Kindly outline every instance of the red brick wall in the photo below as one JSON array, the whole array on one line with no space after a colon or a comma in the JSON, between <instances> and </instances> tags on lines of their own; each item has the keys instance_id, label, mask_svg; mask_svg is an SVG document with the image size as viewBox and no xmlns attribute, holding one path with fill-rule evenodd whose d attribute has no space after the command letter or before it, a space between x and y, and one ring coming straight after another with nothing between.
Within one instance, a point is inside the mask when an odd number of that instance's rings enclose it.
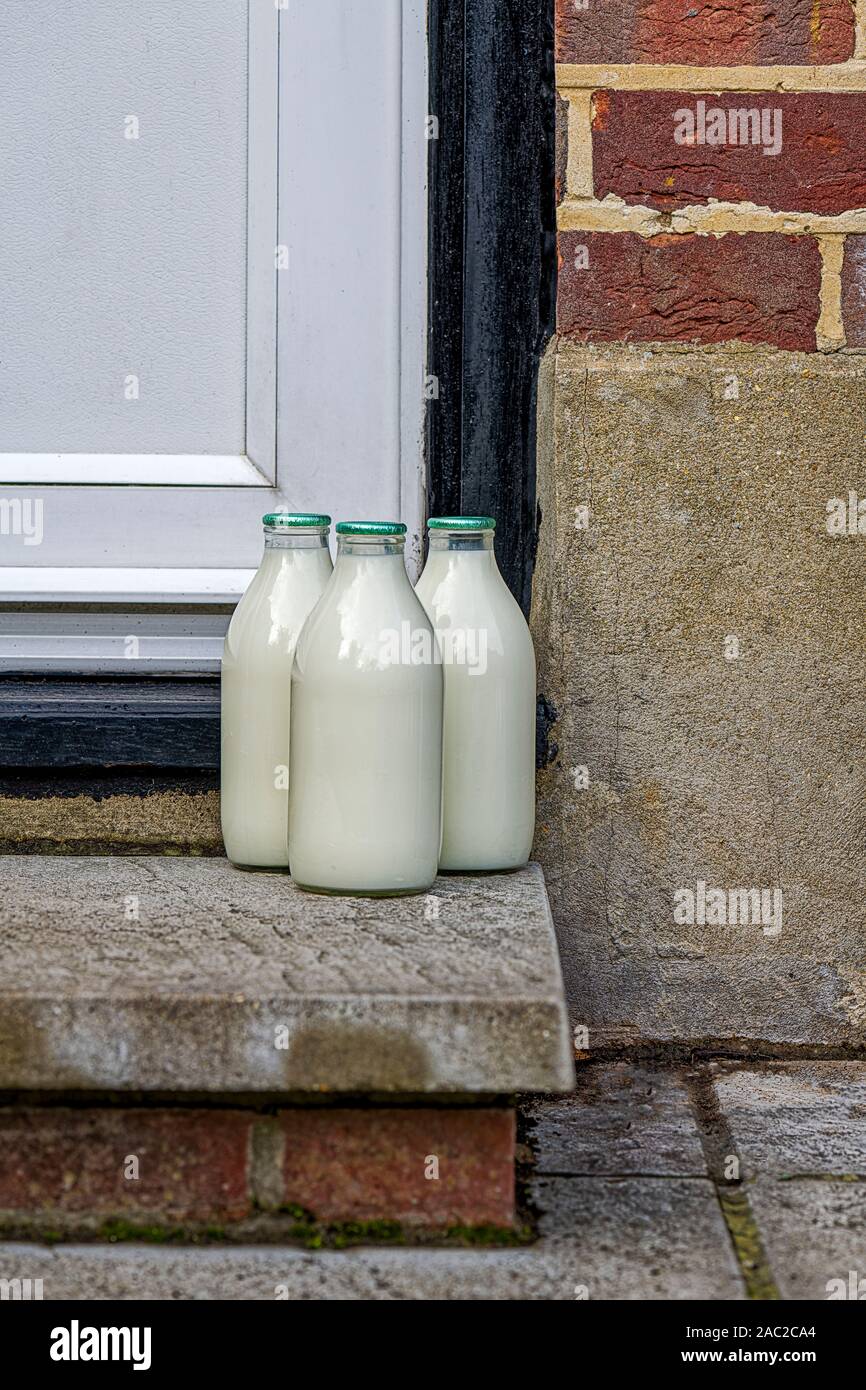
<instances>
[{"instance_id":1,"label":"red brick wall","mask_svg":"<svg viewBox=\"0 0 866 1390\"><path fill-rule=\"evenodd\" d=\"M557 325L564 338L582 342L747 342L790 350L829 351L866 346L866 75L858 53L854 0L594 0L557 0L558 119L557 185L560 202L560 278Z\"/></svg>"},{"instance_id":2,"label":"red brick wall","mask_svg":"<svg viewBox=\"0 0 866 1390\"><path fill-rule=\"evenodd\" d=\"M560 238L561 271L558 313L560 333L581 342L697 340L706 344L734 340L753 343L768 342L793 350L815 350L821 273L821 258L815 238L752 234L719 238L693 235L660 235L647 239L635 234L564 232ZM580 248L586 251L589 267L581 269Z\"/></svg>"},{"instance_id":3,"label":"red brick wall","mask_svg":"<svg viewBox=\"0 0 866 1390\"><path fill-rule=\"evenodd\" d=\"M224 1226L283 1210L288 1222L298 1207L321 1223L385 1221L434 1230L460 1226L510 1226L515 1218L514 1113L508 1109L382 1108L311 1108L285 1110L270 1118L242 1110L148 1109L94 1108L0 1108L0 1229L13 1232L27 1226L76 1228L78 1218L97 1223L121 1219L131 1225Z\"/></svg>"},{"instance_id":4,"label":"red brick wall","mask_svg":"<svg viewBox=\"0 0 866 1390\"><path fill-rule=\"evenodd\" d=\"M556 0L558 63L672 63L708 66L839 63L853 56L855 32L852 0L586 0L585 5L573 0Z\"/></svg>"}]
</instances>

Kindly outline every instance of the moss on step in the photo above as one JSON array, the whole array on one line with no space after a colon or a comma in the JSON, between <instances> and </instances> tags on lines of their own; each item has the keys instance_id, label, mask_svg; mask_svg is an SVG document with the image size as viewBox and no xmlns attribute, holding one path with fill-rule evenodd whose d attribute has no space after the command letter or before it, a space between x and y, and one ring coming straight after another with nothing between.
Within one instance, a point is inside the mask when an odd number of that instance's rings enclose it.
<instances>
[{"instance_id":1,"label":"moss on step","mask_svg":"<svg viewBox=\"0 0 866 1390\"><path fill-rule=\"evenodd\" d=\"M222 1244L293 1245L312 1250L344 1250L362 1246L414 1246L480 1248L498 1248L528 1245L536 1236L529 1225L512 1228L456 1224L444 1229L405 1227L398 1222L380 1219L337 1222L320 1222L302 1208L290 1205L273 1214L231 1224L174 1224L157 1220L146 1221L117 1217L96 1221L92 1219L70 1220L63 1228L43 1226L38 1219L0 1223L0 1239L37 1240L52 1245L68 1242L105 1242L113 1244L182 1245Z\"/></svg>"},{"instance_id":2,"label":"moss on step","mask_svg":"<svg viewBox=\"0 0 866 1390\"><path fill-rule=\"evenodd\" d=\"M201 1228L169 1227L156 1223L143 1225L121 1219L113 1219L103 1223L99 1228L97 1234L98 1238L113 1243L133 1242L150 1244L195 1243L202 1241L221 1241L226 1239L226 1229L221 1226L205 1226Z\"/></svg>"}]
</instances>

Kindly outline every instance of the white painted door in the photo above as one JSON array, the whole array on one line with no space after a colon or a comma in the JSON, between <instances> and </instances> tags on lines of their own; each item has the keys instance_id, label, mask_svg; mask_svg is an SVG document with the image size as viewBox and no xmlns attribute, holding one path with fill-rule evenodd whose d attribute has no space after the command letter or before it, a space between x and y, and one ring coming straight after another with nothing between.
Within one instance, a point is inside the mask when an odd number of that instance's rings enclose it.
<instances>
[{"instance_id":1,"label":"white painted door","mask_svg":"<svg viewBox=\"0 0 866 1390\"><path fill-rule=\"evenodd\" d=\"M82 0L29 0L0 7L0 255L3 267L0 308L0 599L21 611L0 613L0 660L11 666L129 666L120 642L123 605L182 608L236 600L260 557L262 512L277 507L330 511L334 516L403 516L418 548L422 513L422 444L426 277L426 18L423 0ZM86 602L103 606L109 621L51 623L45 605ZM214 665L219 632L200 645L177 638L178 668ZM153 622L154 658L171 670L160 623Z\"/></svg>"}]
</instances>

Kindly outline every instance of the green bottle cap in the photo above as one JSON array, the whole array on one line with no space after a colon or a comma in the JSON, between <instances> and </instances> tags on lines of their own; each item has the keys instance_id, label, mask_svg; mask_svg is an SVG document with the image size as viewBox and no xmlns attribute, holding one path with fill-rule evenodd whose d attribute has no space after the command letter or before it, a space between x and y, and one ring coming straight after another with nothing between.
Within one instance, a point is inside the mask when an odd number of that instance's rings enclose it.
<instances>
[{"instance_id":1,"label":"green bottle cap","mask_svg":"<svg viewBox=\"0 0 866 1390\"><path fill-rule=\"evenodd\" d=\"M381 536L402 537L406 535L407 529L403 523L364 521L340 521L335 528L338 535L353 536Z\"/></svg>"},{"instance_id":2,"label":"green bottle cap","mask_svg":"<svg viewBox=\"0 0 866 1390\"><path fill-rule=\"evenodd\" d=\"M322 514L276 512L263 515L262 522L264 526L274 528L313 528L330 527L332 517Z\"/></svg>"},{"instance_id":3,"label":"green bottle cap","mask_svg":"<svg viewBox=\"0 0 866 1390\"><path fill-rule=\"evenodd\" d=\"M427 523L428 529L435 530L464 531L478 531L495 530L496 523L494 518L487 516L456 516L452 517L438 517L430 518Z\"/></svg>"}]
</instances>

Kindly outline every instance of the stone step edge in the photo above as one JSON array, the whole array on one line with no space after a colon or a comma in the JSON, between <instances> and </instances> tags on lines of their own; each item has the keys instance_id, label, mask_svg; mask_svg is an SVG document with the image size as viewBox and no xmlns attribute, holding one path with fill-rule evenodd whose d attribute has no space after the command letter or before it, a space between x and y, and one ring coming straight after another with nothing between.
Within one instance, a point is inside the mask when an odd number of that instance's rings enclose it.
<instances>
[{"instance_id":1,"label":"stone step edge","mask_svg":"<svg viewBox=\"0 0 866 1390\"><path fill-rule=\"evenodd\" d=\"M351 1250L299 1250L291 1247L195 1249L100 1245L39 1246L20 1243L0 1243L0 1279L29 1281L28 1298L48 1301L85 1300L160 1301L173 1299L251 1301L344 1300L348 1301L502 1299L575 1300L575 1253L570 1242L542 1239L531 1247L519 1249L433 1249L421 1246L390 1249L367 1246Z\"/></svg>"},{"instance_id":2,"label":"stone step edge","mask_svg":"<svg viewBox=\"0 0 866 1390\"><path fill-rule=\"evenodd\" d=\"M242 874L220 859L157 856L138 859L7 856L0 861L0 1091L321 1094L502 1094L569 1091L574 1083L571 1041L555 934L542 872L535 863L509 874L438 878L429 895L387 900L326 899L300 892L285 876Z\"/></svg>"}]
</instances>

